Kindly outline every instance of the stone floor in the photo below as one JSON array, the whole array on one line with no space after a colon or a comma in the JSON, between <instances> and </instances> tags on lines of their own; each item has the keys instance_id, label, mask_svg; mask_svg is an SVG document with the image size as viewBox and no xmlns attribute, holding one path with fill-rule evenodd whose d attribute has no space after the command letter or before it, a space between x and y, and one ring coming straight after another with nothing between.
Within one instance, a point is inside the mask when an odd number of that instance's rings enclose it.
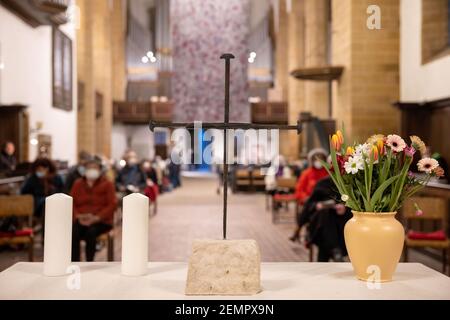
<instances>
[{"instance_id":1,"label":"stone floor","mask_svg":"<svg viewBox=\"0 0 450 320\"><path fill-rule=\"evenodd\" d=\"M222 239L222 196L217 194L218 181L215 177L205 177L188 177L183 179L183 186L175 191L161 195L158 201L158 213L150 217L149 234L149 261L187 261L190 254L192 239L203 238ZM227 239L242 239L251 238L256 240L259 244L263 261L308 261L308 251L301 245L290 242L288 238L294 227L294 216L293 207L288 211L282 211L282 222L274 225L271 220L271 213L265 209L265 199L263 194L233 194L229 192ZM27 261L26 251L18 251L10 249L3 249L0 253L0 271L19 261ZM417 252L410 252L410 260L421 262L437 270L441 270L440 262ZM120 223L116 229L115 244L115 260L121 260L121 231ZM36 261L42 261L42 248L38 238L35 248ZM96 261L106 261L106 248L102 248L96 255Z\"/></svg>"}]
</instances>

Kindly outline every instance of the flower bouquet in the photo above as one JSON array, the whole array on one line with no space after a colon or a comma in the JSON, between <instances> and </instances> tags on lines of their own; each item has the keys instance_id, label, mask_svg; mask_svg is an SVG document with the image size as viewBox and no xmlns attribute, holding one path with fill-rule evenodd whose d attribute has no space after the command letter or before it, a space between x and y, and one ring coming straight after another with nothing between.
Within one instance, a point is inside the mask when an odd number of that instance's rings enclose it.
<instances>
[{"instance_id":1,"label":"flower bouquet","mask_svg":"<svg viewBox=\"0 0 450 320\"><path fill-rule=\"evenodd\" d=\"M394 134L386 136L379 134L371 136L365 143L348 145L341 130L331 136L331 164L324 164L338 190L345 205L353 210L353 218L345 225L344 234L348 253L358 278L365 280L374 278L379 281L390 281L400 258L404 239L404 230L402 226L395 218L396 211L401 207L405 200L421 189L429 180L433 176L439 177L443 175L443 171L436 160L425 156L426 148L425 143L417 136L410 136L411 144L407 145L403 138ZM418 170L424 174L420 176L414 175L410 170L414 155L418 151L423 157L417 164Z\"/></svg>"}]
</instances>

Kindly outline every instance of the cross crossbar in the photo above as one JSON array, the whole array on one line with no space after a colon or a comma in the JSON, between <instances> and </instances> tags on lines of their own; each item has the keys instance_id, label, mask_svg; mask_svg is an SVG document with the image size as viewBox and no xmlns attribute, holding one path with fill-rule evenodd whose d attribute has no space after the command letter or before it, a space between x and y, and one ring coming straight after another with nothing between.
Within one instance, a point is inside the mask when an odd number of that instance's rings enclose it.
<instances>
[{"instance_id":1,"label":"cross crossbar","mask_svg":"<svg viewBox=\"0 0 450 320\"><path fill-rule=\"evenodd\" d=\"M252 129L265 129L292 130L296 130L299 135L302 131L302 126L299 120L296 125L259 124L229 122L230 90L230 63L231 59L234 59L234 55L225 52L220 58L225 60L225 85L224 108L224 123L204 122L201 123L202 128L209 129L218 129L226 131L228 129L241 129L245 130ZM227 135L224 133L224 146L223 169L223 238L225 241L227 232L227 206L228 184L228 173L227 152ZM149 127L152 132L156 127L167 128L180 128L193 129L197 126L195 122L181 122L177 123L165 122L160 122L150 121Z\"/></svg>"}]
</instances>

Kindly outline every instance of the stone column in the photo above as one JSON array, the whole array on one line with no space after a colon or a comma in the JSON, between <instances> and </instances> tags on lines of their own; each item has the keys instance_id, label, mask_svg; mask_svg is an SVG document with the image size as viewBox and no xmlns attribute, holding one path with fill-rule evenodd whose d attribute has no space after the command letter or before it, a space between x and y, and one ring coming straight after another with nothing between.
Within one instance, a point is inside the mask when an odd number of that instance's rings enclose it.
<instances>
[{"instance_id":1,"label":"stone column","mask_svg":"<svg viewBox=\"0 0 450 320\"><path fill-rule=\"evenodd\" d=\"M333 0L333 63L346 67L341 78L335 86L334 95L335 104L334 113L338 126L344 120L347 133L353 139L364 140L370 135L376 133L390 134L399 131L399 112L392 106L392 102L399 100L399 0L381 0L376 3L381 12L381 29L368 29L367 20L369 16L366 12L369 5L374 4L368 0L353 1L349 0Z\"/></svg>"},{"instance_id":2,"label":"stone column","mask_svg":"<svg viewBox=\"0 0 450 320\"><path fill-rule=\"evenodd\" d=\"M92 89L94 86L94 64L92 52L93 52L93 35L92 28L94 17L93 5L94 1L84 0L77 0L75 4L79 7L80 17L80 27L77 31L77 68L78 82L83 83L84 89L84 96L79 98L83 99L82 109L78 111L77 141L78 145L78 151L84 150L91 153L95 153L96 149L95 140L95 109L94 107L95 93Z\"/></svg>"},{"instance_id":3,"label":"stone column","mask_svg":"<svg viewBox=\"0 0 450 320\"><path fill-rule=\"evenodd\" d=\"M288 79L289 75L288 62L288 17L286 5L286 0L278 0L278 29L276 35L275 60L275 88L281 91L283 101L288 101ZM289 133L285 131L281 131L279 137L280 154L287 156L290 154L290 150Z\"/></svg>"},{"instance_id":4,"label":"stone column","mask_svg":"<svg viewBox=\"0 0 450 320\"><path fill-rule=\"evenodd\" d=\"M305 32L304 9L304 0L296 0L292 2L292 8L288 15L288 69L289 73L294 70L304 66L304 40ZM305 109L304 98L304 93L305 83L289 75L288 78L288 96L287 96L289 112L289 123L293 124L297 122L300 112ZM301 140L298 134L291 130L288 134L288 153L285 155L293 159L298 159L300 152L300 148Z\"/></svg>"},{"instance_id":5,"label":"stone column","mask_svg":"<svg viewBox=\"0 0 450 320\"><path fill-rule=\"evenodd\" d=\"M112 17L112 28L111 26L112 41L111 45L112 49L112 96L113 100L121 101L125 100L127 80L126 79L125 44L126 30L126 19L124 13L127 10L125 1L119 0L113 0Z\"/></svg>"},{"instance_id":6,"label":"stone column","mask_svg":"<svg viewBox=\"0 0 450 320\"><path fill-rule=\"evenodd\" d=\"M305 67L321 67L330 64L327 58L328 54L328 39L327 35L328 25L328 9L327 0L305 0L304 6L305 18L305 26L306 30L304 46L305 46ZM328 108L329 104L328 91L328 82L305 81L305 109L313 114L312 115L321 118L328 118Z\"/></svg>"},{"instance_id":7,"label":"stone column","mask_svg":"<svg viewBox=\"0 0 450 320\"><path fill-rule=\"evenodd\" d=\"M369 16L365 10L374 3L368 0L352 2L352 82L352 125L355 138L364 139L374 133L399 133L400 126L399 110L393 107L392 103L399 100L399 59L400 54L399 33L400 23L399 0L381 0L376 2L381 11L381 30L371 30L367 28L367 20Z\"/></svg>"},{"instance_id":8,"label":"stone column","mask_svg":"<svg viewBox=\"0 0 450 320\"><path fill-rule=\"evenodd\" d=\"M122 11L126 9L121 0L98 0L94 1L82 0L77 0L77 4L80 8L81 20L80 28L77 33L78 80L84 84L83 108L78 112L78 150L85 150L91 153L104 155L109 157L111 153L111 135L113 99L123 100L125 96L126 79L125 60L125 18ZM97 119L96 115L96 91L103 96L102 116Z\"/></svg>"}]
</instances>

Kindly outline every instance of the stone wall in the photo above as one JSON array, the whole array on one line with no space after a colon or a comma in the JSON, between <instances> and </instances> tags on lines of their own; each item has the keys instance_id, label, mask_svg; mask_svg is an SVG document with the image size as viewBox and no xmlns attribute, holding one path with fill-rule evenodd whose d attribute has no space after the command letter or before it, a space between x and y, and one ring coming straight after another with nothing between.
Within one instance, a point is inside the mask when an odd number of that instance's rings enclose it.
<instances>
[{"instance_id":1,"label":"stone wall","mask_svg":"<svg viewBox=\"0 0 450 320\"><path fill-rule=\"evenodd\" d=\"M276 39L276 87L280 88L289 105L289 121L294 124L300 112L307 111L322 119L327 119L329 102L328 87L326 82L295 80L288 74L294 69L304 67L320 67L329 65L345 67L343 73L339 80L333 82L332 109L332 116L339 128L344 124L348 135L353 139L364 139L375 132L390 133L399 131L399 113L391 104L399 99L399 43L400 35L399 0L380 0L375 2L367 0L303 0L293 1L290 13L286 11L286 0L279 0L279 24ZM293 134L289 134L288 139L280 138L281 154L298 157L301 144ZM368 13L367 8L373 4L379 5L381 12L381 29L370 30L367 26ZM328 2L331 6L332 20L330 41L328 37ZM304 140L305 132L300 140Z\"/></svg>"},{"instance_id":2,"label":"stone wall","mask_svg":"<svg viewBox=\"0 0 450 320\"><path fill-rule=\"evenodd\" d=\"M400 34L399 29L400 17L398 0L378 0L377 4L381 10L381 30L371 30L367 28L367 8L374 1L366 0L353 0L351 11L352 20L351 45L351 109L352 117L349 127L354 139L364 139L374 133L398 133L400 128L399 113L391 104L399 100L399 73L400 51L399 44Z\"/></svg>"},{"instance_id":3,"label":"stone wall","mask_svg":"<svg viewBox=\"0 0 450 320\"><path fill-rule=\"evenodd\" d=\"M109 157L111 153L111 136L113 99L123 99L125 95L126 80L125 75L125 50L124 46L125 26L124 10L123 1L119 0L98 0L94 1L84 0L77 0L76 4L80 10L80 27L77 31L77 39L78 81L83 83L84 87L83 108L78 113L78 150L85 150L92 153L101 154ZM101 94L103 98L102 117L96 117L96 93Z\"/></svg>"}]
</instances>

